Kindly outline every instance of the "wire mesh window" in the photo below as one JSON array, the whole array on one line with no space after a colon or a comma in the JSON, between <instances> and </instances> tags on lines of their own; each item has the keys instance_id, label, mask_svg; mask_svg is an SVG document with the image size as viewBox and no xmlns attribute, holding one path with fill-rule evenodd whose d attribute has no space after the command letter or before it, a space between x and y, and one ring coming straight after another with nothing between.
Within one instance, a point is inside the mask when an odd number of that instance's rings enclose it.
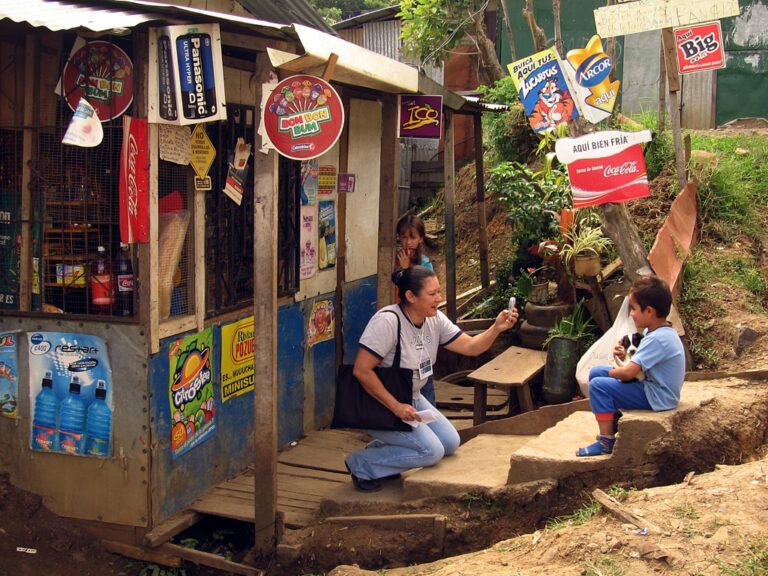
<instances>
[{"instance_id":1,"label":"wire mesh window","mask_svg":"<svg viewBox=\"0 0 768 576\"><path fill-rule=\"evenodd\" d=\"M22 130L0 129L0 309L14 310L19 308L19 287L21 228L22 221L21 214L22 137ZM37 289L39 296L39 283Z\"/></svg>"},{"instance_id":2,"label":"wire mesh window","mask_svg":"<svg viewBox=\"0 0 768 576\"><path fill-rule=\"evenodd\" d=\"M209 316L228 311L253 301L253 215L254 211L253 174L253 154L249 159L242 181L243 195L240 206L222 192L233 159L238 137L249 143L254 143L254 107L228 104L228 121L207 125L208 135L217 151L216 161L211 172L213 192L206 195L206 266L208 272L206 286L206 311ZM281 157L279 163L278 236L278 296L292 294L298 290L298 192L300 163Z\"/></svg>"}]
</instances>

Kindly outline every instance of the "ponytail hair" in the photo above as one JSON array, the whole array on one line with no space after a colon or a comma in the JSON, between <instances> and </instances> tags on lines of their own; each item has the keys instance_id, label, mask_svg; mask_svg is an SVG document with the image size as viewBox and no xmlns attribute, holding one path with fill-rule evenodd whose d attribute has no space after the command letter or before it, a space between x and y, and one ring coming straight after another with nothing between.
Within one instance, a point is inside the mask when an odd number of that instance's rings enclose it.
<instances>
[{"instance_id":1,"label":"ponytail hair","mask_svg":"<svg viewBox=\"0 0 768 576\"><path fill-rule=\"evenodd\" d=\"M414 295L418 295L422 289L427 279L436 276L435 272L421 265L416 265L403 269L399 269L392 274L392 281L397 287L403 301L405 301L405 295L407 291L411 291Z\"/></svg>"}]
</instances>

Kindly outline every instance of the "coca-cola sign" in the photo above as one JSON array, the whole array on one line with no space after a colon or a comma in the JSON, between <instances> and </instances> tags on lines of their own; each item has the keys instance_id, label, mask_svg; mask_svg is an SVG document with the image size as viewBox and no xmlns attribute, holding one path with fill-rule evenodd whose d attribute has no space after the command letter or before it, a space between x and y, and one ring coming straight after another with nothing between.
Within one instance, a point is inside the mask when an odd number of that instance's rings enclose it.
<instances>
[{"instance_id":1,"label":"coca-cola sign","mask_svg":"<svg viewBox=\"0 0 768 576\"><path fill-rule=\"evenodd\" d=\"M607 131L593 133L577 138L560 138L556 144L556 153L559 160L567 165L569 178L572 188L574 208L579 208L613 202L620 202L649 195L648 181L642 143L652 140L648 130L638 132Z\"/></svg>"},{"instance_id":2,"label":"coca-cola sign","mask_svg":"<svg viewBox=\"0 0 768 576\"><path fill-rule=\"evenodd\" d=\"M125 115L123 119L123 139L121 152L120 175L120 233L121 241L127 243L148 242L149 238L148 229L148 184L149 180L148 171L149 163L147 151L147 133L148 127L146 119L135 118Z\"/></svg>"}]
</instances>

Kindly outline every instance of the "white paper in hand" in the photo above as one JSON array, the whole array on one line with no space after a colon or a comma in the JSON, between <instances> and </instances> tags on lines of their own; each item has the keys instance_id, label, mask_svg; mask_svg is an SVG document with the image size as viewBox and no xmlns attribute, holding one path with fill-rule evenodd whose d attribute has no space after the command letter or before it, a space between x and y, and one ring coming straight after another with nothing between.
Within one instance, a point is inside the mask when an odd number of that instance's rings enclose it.
<instances>
[{"instance_id":1,"label":"white paper in hand","mask_svg":"<svg viewBox=\"0 0 768 576\"><path fill-rule=\"evenodd\" d=\"M436 410L432 409L426 409L428 410L417 411L416 413L421 420L406 421L404 420L402 421L415 428L421 423L429 423L437 420L438 414Z\"/></svg>"}]
</instances>

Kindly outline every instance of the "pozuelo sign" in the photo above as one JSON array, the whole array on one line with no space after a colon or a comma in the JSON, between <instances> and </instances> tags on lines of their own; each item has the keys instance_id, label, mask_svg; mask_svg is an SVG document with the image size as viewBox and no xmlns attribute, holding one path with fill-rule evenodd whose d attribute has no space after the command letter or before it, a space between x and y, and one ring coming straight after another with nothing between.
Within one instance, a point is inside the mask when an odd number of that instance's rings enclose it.
<instances>
[{"instance_id":1,"label":"pozuelo sign","mask_svg":"<svg viewBox=\"0 0 768 576\"><path fill-rule=\"evenodd\" d=\"M278 83L272 91L262 112L264 128L269 139L277 151L283 156L298 160L309 160L320 156L333 147L341 134L344 124L344 110L339 96L332 86L320 78L308 75L296 75L285 79Z\"/></svg>"}]
</instances>

